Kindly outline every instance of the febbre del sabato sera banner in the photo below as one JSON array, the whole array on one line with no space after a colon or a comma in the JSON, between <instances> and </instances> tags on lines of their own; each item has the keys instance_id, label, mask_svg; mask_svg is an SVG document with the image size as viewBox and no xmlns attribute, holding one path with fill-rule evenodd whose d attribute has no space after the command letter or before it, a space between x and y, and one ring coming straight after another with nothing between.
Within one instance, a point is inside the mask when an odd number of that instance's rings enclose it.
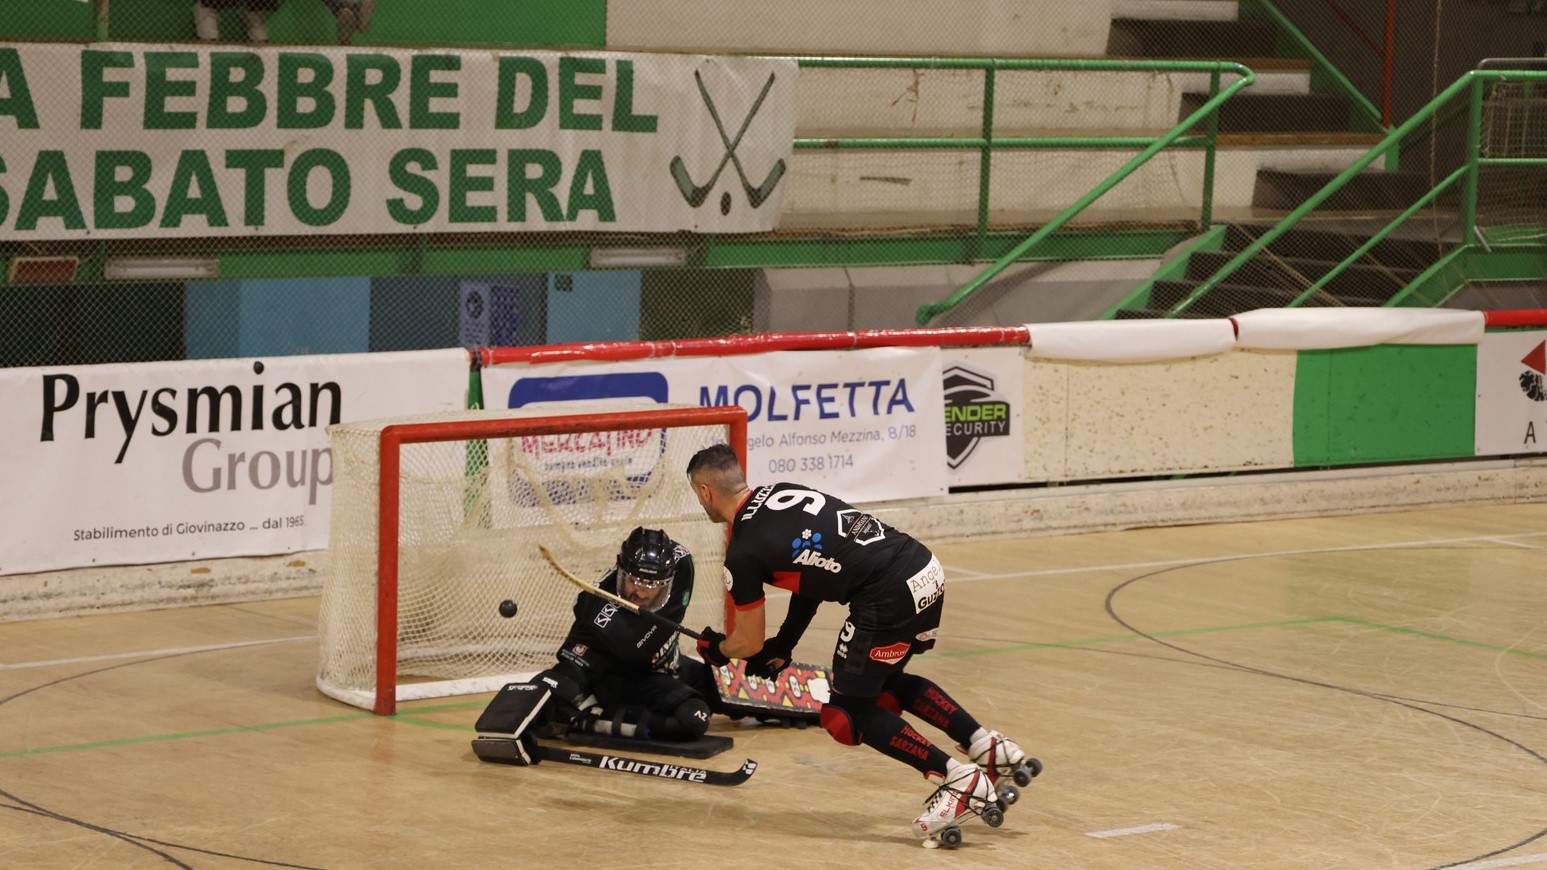
<instances>
[{"instance_id":1,"label":"febbre del sabato sera banner","mask_svg":"<svg viewBox=\"0 0 1547 870\"><path fill-rule=\"evenodd\" d=\"M608 231L754 232L775 229L793 140L796 65L790 61L685 55L118 44L79 45L0 43L0 239L130 238L417 232Z\"/></svg>"}]
</instances>

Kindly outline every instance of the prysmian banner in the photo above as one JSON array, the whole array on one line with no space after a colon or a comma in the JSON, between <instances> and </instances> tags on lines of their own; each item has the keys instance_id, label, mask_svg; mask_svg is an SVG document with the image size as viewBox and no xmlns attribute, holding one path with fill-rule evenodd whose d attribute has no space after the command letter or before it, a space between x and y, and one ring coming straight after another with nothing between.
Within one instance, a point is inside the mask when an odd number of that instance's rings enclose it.
<instances>
[{"instance_id":1,"label":"prysmian banner","mask_svg":"<svg viewBox=\"0 0 1547 870\"><path fill-rule=\"evenodd\" d=\"M0 403L10 411L0 418L0 479L7 481L0 505L0 575L97 565L154 563L204 558L295 552L326 547L333 463L326 428L333 423L463 408L469 363L465 350L456 350L60 367L0 369Z\"/></svg>"},{"instance_id":2,"label":"prysmian banner","mask_svg":"<svg viewBox=\"0 0 1547 870\"><path fill-rule=\"evenodd\" d=\"M803 351L626 362L587 362L499 365L482 369L483 392L488 403L518 408L538 402L633 399L714 406L739 405L748 411L748 478L753 485L796 480L856 503L944 495L947 487L942 409L940 348L881 348L851 351ZM687 487L684 467L681 485Z\"/></svg>"},{"instance_id":3,"label":"prysmian banner","mask_svg":"<svg viewBox=\"0 0 1547 870\"><path fill-rule=\"evenodd\" d=\"M749 232L775 229L793 140L796 67L793 61L685 55L121 44L0 44L0 239L129 238L421 232L575 231L580 230Z\"/></svg>"}]
</instances>

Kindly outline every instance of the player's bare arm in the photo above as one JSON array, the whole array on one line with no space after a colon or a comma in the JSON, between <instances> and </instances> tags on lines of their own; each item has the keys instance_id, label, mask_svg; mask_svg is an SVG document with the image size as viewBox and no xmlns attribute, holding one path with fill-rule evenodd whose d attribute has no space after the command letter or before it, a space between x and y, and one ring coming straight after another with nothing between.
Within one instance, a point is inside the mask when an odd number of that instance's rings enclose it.
<instances>
[{"instance_id":1,"label":"player's bare arm","mask_svg":"<svg viewBox=\"0 0 1547 870\"><path fill-rule=\"evenodd\" d=\"M766 610L763 600L744 609L738 608L733 619L727 627L727 637L720 645L720 650L727 656L731 658L743 659L759 651L763 647L766 624Z\"/></svg>"}]
</instances>

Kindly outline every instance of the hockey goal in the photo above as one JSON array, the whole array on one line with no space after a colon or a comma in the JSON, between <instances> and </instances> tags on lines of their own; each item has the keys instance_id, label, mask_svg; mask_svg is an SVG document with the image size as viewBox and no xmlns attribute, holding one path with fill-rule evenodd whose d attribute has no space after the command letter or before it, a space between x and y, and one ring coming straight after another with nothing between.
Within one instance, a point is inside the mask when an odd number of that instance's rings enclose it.
<instances>
[{"instance_id":1,"label":"hockey goal","mask_svg":"<svg viewBox=\"0 0 1547 870\"><path fill-rule=\"evenodd\" d=\"M329 554L319 618L318 688L328 696L387 716L399 701L492 691L550 666L570 624L575 591L538 550L542 544L574 575L596 582L613 563L620 544L635 526L661 528L693 552L697 580L688 622L718 623L725 530L705 517L686 481L686 464L695 451L715 443L729 443L745 461L746 413L740 407L656 406L603 407L474 411L340 425L329 428L334 464ZM516 603L516 615L504 619L498 608L505 599Z\"/></svg>"}]
</instances>

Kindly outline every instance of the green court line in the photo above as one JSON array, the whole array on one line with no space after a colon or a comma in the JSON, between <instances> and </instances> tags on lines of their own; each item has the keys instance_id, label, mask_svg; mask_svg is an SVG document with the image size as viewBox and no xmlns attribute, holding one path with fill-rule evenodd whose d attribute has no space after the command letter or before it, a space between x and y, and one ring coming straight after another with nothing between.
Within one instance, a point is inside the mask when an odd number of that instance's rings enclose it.
<instances>
[{"instance_id":1,"label":"green court line","mask_svg":"<svg viewBox=\"0 0 1547 870\"><path fill-rule=\"evenodd\" d=\"M1547 653L1540 653L1348 617L1332 616L1147 633L1143 635L1134 633L1050 643L1033 643L941 653L937 656L953 658L1043 649L1068 649L1157 638L1174 637L1340 623L1510 655L1547 661ZM0 752L0 760L54 753L96 749L307 726L383 719L371 713L362 712L341 716L128 738ZM479 700L439 704L402 712L387 719L406 725L471 733L469 726L420 718L425 714L483 708L487 702Z\"/></svg>"},{"instance_id":2,"label":"green court line","mask_svg":"<svg viewBox=\"0 0 1547 870\"><path fill-rule=\"evenodd\" d=\"M1542 660L1547 660L1547 653L1540 653L1444 635L1419 630L1388 625L1350 617L1338 617L1333 620L1394 633L1441 641L1506 654Z\"/></svg>"}]
</instances>

